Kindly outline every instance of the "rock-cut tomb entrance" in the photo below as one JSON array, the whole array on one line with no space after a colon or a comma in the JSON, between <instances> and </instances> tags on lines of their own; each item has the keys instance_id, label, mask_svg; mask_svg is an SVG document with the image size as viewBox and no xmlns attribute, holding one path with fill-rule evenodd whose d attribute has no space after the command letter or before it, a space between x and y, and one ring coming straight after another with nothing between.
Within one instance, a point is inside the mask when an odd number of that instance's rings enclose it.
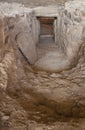
<instances>
[{"instance_id":1,"label":"rock-cut tomb entrance","mask_svg":"<svg viewBox=\"0 0 85 130\"><path fill-rule=\"evenodd\" d=\"M77 63L78 57L78 52L83 40L84 40L84 30L85 26L84 21L84 17L83 13L85 9L83 5L82 9L82 13L80 7L74 6L76 4L75 0L73 3L68 2L63 6L50 6L44 7L26 8L19 4L12 4L4 3L6 4L1 3L1 12L2 12L0 16L1 24L0 32L3 36L1 40L4 44L4 42L9 42L11 41L16 44L19 49L24 56L29 62L32 67L38 70L41 70L53 72L57 72L71 68ZM81 13L82 14L82 18L81 20L79 14ZM85 3L81 2L80 6L85 4ZM78 10L80 13L77 13L74 12ZM79 32L79 35L77 35L77 32Z\"/></svg>"}]
</instances>

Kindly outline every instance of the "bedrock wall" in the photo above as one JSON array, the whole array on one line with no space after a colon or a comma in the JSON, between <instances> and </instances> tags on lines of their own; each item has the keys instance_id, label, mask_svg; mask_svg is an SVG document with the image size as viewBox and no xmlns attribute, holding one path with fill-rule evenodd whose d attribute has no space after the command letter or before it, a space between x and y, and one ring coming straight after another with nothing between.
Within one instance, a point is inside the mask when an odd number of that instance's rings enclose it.
<instances>
[{"instance_id":1,"label":"bedrock wall","mask_svg":"<svg viewBox=\"0 0 85 130\"><path fill-rule=\"evenodd\" d=\"M60 12L58 16L58 20L57 27L58 27L57 32L57 43L58 45L65 54L69 61L70 61L70 65L73 65L77 63L78 58L78 54L83 43L84 45L85 41L84 43L85 39L85 2L81 0L81 1L66 2L65 5L65 7Z\"/></svg>"},{"instance_id":2,"label":"bedrock wall","mask_svg":"<svg viewBox=\"0 0 85 130\"><path fill-rule=\"evenodd\" d=\"M16 44L19 49L21 49L21 50L24 55L28 60L31 63L29 64L34 64L37 58L36 47L36 45L37 39L35 31L36 32L35 20L36 20L34 13L31 9L26 8L21 5L17 4L10 4L4 3L6 4L1 4L2 12L0 12L0 15L3 11L3 15L1 15L0 20L1 21L0 24L0 38L1 36L0 42L3 42L5 44L9 43L14 44L12 43ZM7 8L8 6L8 10L4 10L4 8Z\"/></svg>"}]
</instances>

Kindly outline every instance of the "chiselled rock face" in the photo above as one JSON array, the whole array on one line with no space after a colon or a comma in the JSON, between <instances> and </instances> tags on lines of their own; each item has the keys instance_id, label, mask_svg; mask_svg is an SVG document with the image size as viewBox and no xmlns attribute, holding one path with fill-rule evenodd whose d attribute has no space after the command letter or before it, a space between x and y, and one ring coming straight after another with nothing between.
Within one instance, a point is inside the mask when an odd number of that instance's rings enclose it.
<instances>
[{"instance_id":1,"label":"chiselled rock face","mask_svg":"<svg viewBox=\"0 0 85 130\"><path fill-rule=\"evenodd\" d=\"M18 129L23 130L43 130L44 128L47 130L70 130L68 129L77 130L79 129L84 130L85 128L85 4L84 0L78 1L73 1L67 2L63 5L59 5L52 6L31 8L27 8L20 4L12 3L13 4L4 3L0 3L0 126L4 126L5 123L8 123L7 129L13 130Z\"/></svg>"}]
</instances>

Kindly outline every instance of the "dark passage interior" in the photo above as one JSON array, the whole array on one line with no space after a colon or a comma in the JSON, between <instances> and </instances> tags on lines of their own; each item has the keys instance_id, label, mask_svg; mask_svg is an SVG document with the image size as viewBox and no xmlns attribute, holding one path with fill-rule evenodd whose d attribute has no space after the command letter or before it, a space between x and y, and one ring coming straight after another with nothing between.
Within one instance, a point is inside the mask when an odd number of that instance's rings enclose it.
<instances>
[{"instance_id":1,"label":"dark passage interior","mask_svg":"<svg viewBox=\"0 0 85 130\"><path fill-rule=\"evenodd\" d=\"M54 32L55 22L56 18L54 17L38 17L37 20L38 18L40 28L39 29L39 43L37 45L37 49L38 59L39 59L45 56L45 54L49 53L50 52L55 52L53 51L57 50L57 46L55 42L55 30Z\"/></svg>"},{"instance_id":2,"label":"dark passage interior","mask_svg":"<svg viewBox=\"0 0 85 130\"><path fill-rule=\"evenodd\" d=\"M54 19L52 18L42 17L38 20L40 20L40 27L41 31L40 29L40 35L53 35L53 25Z\"/></svg>"},{"instance_id":3,"label":"dark passage interior","mask_svg":"<svg viewBox=\"0 0 85 130\"><path fill-rule=\"evenodd\" d=\"M47 43L54 42L54 25L53 27L54 23L54 18L52 17L39 17L38 20L39 18L40 26L40 43Z\"/></svg>"}]
</instances>

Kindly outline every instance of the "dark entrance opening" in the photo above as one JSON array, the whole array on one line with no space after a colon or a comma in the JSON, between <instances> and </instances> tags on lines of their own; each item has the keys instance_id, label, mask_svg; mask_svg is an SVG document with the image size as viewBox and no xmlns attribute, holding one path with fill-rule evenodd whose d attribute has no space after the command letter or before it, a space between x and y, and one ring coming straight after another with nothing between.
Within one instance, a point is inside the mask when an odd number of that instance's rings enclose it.
<instances>
[{"instance_id":1,"label":"dark entrance opening","mask_svg":"<svg viewBox=\"0 0 85 130\"><path fill-rule=\"evenodd\" d=\"M40 23L40 37L39 35L40 39L40 43L50 43L54 42L55 37L54 32L54 22L55 18L53 17L38 17L38 19Z\"/></svg>"}]
</instances>

